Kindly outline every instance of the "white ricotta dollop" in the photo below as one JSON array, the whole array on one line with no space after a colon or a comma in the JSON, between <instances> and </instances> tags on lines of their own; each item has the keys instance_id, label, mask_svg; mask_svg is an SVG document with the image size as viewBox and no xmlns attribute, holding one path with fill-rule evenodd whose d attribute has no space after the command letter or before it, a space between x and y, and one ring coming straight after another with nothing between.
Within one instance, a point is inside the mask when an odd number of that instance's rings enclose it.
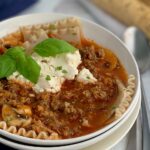
<instances>
[{"instance_id":1,"label":"white ricotta dollop","mask_svg":"<svg viewBox=\"0 0 150 150\"><path fill-rule=\"evenodd\" d=\"M85 84L90 83L95 83L97 80L89 70L85 68L83 68L79 73L77 77L77 81L85 83Z\"/></svg>"},{"instance_id":2,"label":"white ricotta dollop","mask_svg":"<svg viewBox=\"0 0 150 150\"><path fill-rule=\"evenodd\" d=\"M34 85L33 86L34 91L39 92L47 91L55 93L56 92L60 91L62 83L67 79L69 80L73 80L78 73L78 69L77 68L78 66L81 62L81 58L80 54L78 50L77 50L73 53L65 53L57 55L54 57L42 57L35 53L32 54L32 58L39 64L41 68L40 75L38 82ZM19 80L25 82L30 82L17 72L15 72L15 73L8 78L8 79L12 79Z\"/></svg>"}]
</instances>

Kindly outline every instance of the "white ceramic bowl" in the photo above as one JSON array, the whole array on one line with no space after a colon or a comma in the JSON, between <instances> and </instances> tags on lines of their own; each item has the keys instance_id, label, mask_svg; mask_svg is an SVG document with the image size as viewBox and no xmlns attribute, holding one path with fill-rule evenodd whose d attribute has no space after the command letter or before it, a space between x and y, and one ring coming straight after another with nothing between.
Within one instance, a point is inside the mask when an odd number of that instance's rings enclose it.
<instances>
[{"instance_id":1,"label":"white ceramic bowl","mask_svg":"<svg viewBox=\"0 0 150 150\"><path fill-rule=\"evenodd\" d=\"M38 145L63 145L75 143L83 141L91 138L101 134L107 131L113 127L127 116L129 117L128 113L129 114L132 111L136 104L138 99L140 90L140 86L139 73L137 65L133 56L132 55L122 42L113 34L109 31L98 25L90 21L80 18L82 25L84 34L89 38L94 40L101 45L112 50L118 57L121 61L121 62L126 69L128 74L134 74L136 77L136 85L135 94L131 103L129 107L125 113L123 114L121 118L117 120L103 128L93 133L83 136L75 138L70 139L58 140L48 140L32 139L12 134L5 131L1 130L0 131L1 134L17 141L20 141L26 143ZM66 15L51 13L47 13L49 14L34 14L17 17L6 20L0 23L0 37L2 37L10 33L15 31L21 26L37 24L45 23L69 17Z\"/></svg>"}]
</instances>

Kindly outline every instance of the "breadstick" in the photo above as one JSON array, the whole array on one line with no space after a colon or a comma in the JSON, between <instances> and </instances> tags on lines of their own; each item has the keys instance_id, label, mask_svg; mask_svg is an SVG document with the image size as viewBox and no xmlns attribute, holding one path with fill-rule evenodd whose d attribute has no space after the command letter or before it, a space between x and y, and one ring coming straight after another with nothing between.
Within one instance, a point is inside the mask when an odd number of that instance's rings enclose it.
<instances>
[{"instance_id":1,"label":"breadstick","mask_svg":"<svg viewBox=\"0 0 150 150\"><path fill-rule=\"evenodd\" d=\"M145 3L147 6L148 4L150 8L150 1L148 0L139 0Z\"/></svg>"},{"instance_id":2,"label":"breadstick","mask_svg":"<svg viewBox=\"0 0 150 150\"><path fill-rule=\"evenodd\" d=\"M138 27L150 38L150 4L149 0L92 0L95 4L108 12L127 25L134 25Z\"/></svg>"}]
</instances>

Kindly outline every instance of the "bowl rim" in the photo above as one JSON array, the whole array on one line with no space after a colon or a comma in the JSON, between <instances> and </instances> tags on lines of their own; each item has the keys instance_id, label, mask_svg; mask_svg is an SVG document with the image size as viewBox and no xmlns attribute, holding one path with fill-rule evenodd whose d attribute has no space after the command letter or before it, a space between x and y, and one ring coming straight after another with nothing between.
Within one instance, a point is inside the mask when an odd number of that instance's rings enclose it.
<instances>
[{"instance_id":1,"label":"bowl rim","mask_svg":"<svg viewBox=\"0 0 150 150\"><path fill-rule=\"evenodd\" d=\"M102 133L106 132L112 128L118 123L123 120L126 115L128 114L131 109L135 104L135 99L137 99L137 93L141 92L140 91L140 77L137 63L136 62L134 57L122 41L114 34L110 31L106 29L100 25L97 24L87 19L86 19L72 15L68 15L60 13L34 13L32 14L24 15L11 18L5 20L1 22L0 21L0 26L10 21L12 21L18 19L18 20L20 19L37 16L54 16L63 18L68 17L75 17L80 19L81 21L86 22L93 25L94 26L98 26L96 27L100 28L106 33L114 37L125 49L131 57L132 60L135 66L137 78L137 83L135 93L132 99L132 101L127 109L120 118L114 121L101 129L98 130L92 133L79 137L67 139L55 140L46 140L36 139L25 137L10 133L4 130L0 130L0 133L6 136L17 139L17 141L22 141L25 143L34 143L38 145L59 145L70 144L88 139L91 137L93 137L99 134L104 134Z\"/></svg>"}]
</instances>

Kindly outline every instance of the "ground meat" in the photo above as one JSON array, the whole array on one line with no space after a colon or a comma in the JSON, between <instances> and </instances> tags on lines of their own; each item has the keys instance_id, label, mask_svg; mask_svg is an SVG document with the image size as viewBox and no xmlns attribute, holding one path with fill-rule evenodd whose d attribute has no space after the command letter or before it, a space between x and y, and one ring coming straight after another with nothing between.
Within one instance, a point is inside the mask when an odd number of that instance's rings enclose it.
<instances>
[{"instance_id":1,"label":"ground meat","mask_svg":"<svg viewBox=\"0 0 150 150\"><path fill-rule=\"evenodd\" d=\"M113 99L117 94L117 86L114 79L107 77L100 79L96 84L85 84L78 82L75 80L65 81L60 92L54 94L54 93L45 92L37 94L30 87L28 88L18 83L11 81L6 80L1 82L0 95L0 103L1 107L5 103L10 105L15 106L19 104L31 105L33 113L33 120L36 120L38 123L42 121L42 125L38 126L32 121L32 128L36 130L37 132L41 129L45 131L47 128L53 130L58 133L61 137L66 138L77 136L83 134L80 130L85 127L89 127L88 124L91 124L90 118L87 122L87 120L82 122L78 121L83 119L81 118L89 118L89 115L97 114L98 110L100 114L100 110L106 108L113 103Z\"/></svg>"},{"instance_id":2,"label":"ground meat","mask_svg":"<svg viewBox=\"0 0 150 150\"><path fill-rule=\"evenodd\" d=\"M77 82L76 80L66 80L63 84L61 90L57 93L41 92L43 93L36 93L32 90L31 86L18 83L14 81L9 81L6 79L1 79L0 84L0 109L3 104L8 104L13 106L20 105L29 105L32 109L32 124L25 129L34 129L38 134L41 130L49 132L54 131L59 134L60 137L65 138L69 138L76 137L90 133L95 131L99 129L104 126L106 121L108 121L113 114L111 107L112 105L116 104L116 100L118 95L118 87L114 76L123 77L119 75L119 70L122 69L122 66L117 67L118 70L108 72L108 69L110 64L106 63L105 66L107 70L102 69L104 62L105 50L97 45L93 45L93 43L88 42L78 47L82 57L82 62L79 67L79 70L84 67L90 70L90 71L94 76L97 80L97 82L93 84L85 84L81 82Z\"/></svg>"},{"instance_id":3,"label":"ground meat","mask_svg":"<svg viewBox=\"0 0 150 150\"><path fill-rule=\"evenodd\" d=\"M58 110L60 111L64 110L64 102L62 105L62 102L58 99L54 99L53 101L52 99L50 106L51 104L51 108L55 111L59 111Z\"/></svg>"},{"instance_id":4,"label":"ground meat","mask_svg":"<svg viewBox=\"0 0 150 150\"><path fill-rule=\"evenodd\" d=\"M72 113L75 114L77 113L77 109L75 109L73 105L67 102L64 103L65 107L64 111L67 115L68 114Z\"/></svg>"},{"instance_id":5,"label":"ground meat","mask_svg":"<svg viewBox=\"0 0 150 150\"><path fill-rule=\"evenodd\" d=\"M87 46L80 49L80 51L82 59L95 60L93 61L101 59L104 57L104 53L103 49L98 48L100 49L95 49L94 45L90 46L92 45L88 46Z\"/></svg>"}]
</instances>

